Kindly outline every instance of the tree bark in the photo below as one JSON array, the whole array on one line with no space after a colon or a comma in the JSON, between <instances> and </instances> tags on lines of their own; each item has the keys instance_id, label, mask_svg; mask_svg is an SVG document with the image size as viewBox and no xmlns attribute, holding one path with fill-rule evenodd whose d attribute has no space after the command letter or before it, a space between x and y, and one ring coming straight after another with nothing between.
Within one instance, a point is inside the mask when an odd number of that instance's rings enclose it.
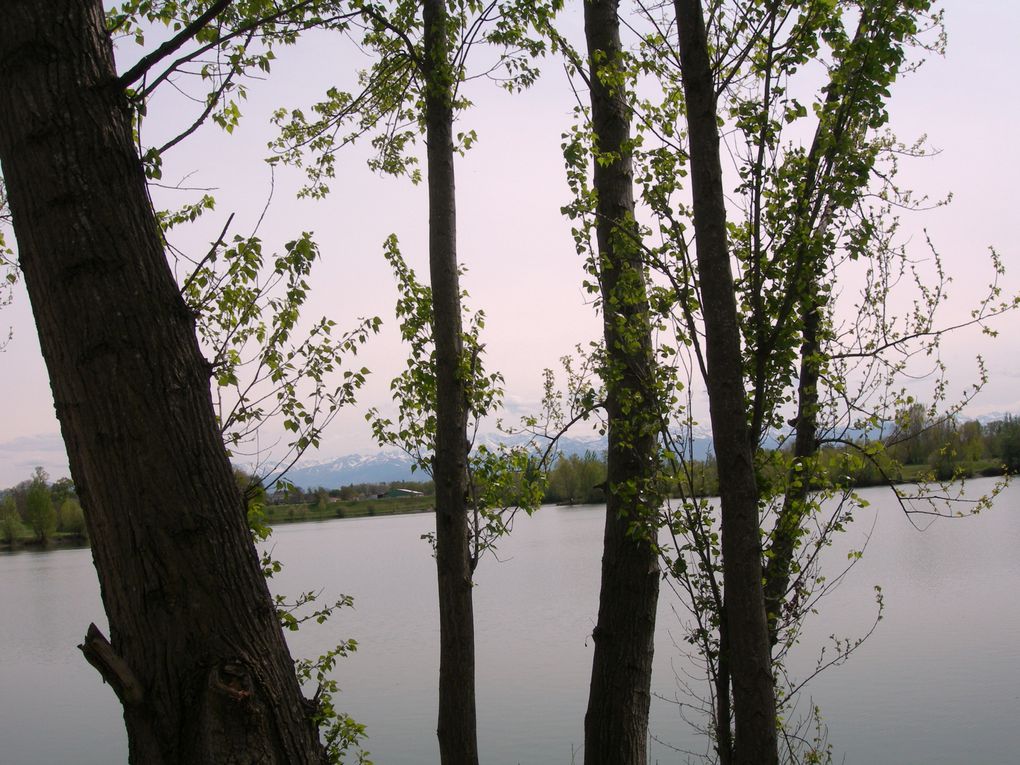
<instances>
[{"instance_id":1,"label":"tree bark","mask_svg":"<svg viewBox=\"0 0 1020 765\"><path fill-rule=\"evenodd\" d=\"M733 693L734 738L732 762L736 765L770 765L778 761L775 693L763 591L758 496L747 417L739 328L726 230L726 214L720 157L715 89L702 10L699 0L675 0L679 51L688 122L694 224L705 327L709 401L714 445L717 455L720 490L725 618Z\"/></svg>"},{"instance_id":2,"label":"tree bark","mask_svg":"<svg viewBox=\"0 0 1020 765\"><path fill-rule=\"evenodd\" d=\"M590 68L592 120L597 152L613 159L594 163L594 188L597 194L596 231L604 322L606 406L608 422L607 507L598 620L593 634L594 652L589 700L585 720L585 765L644 765L647 761L648 719L655 622L660 578L655 541L661 497L657 486L659 413L645 276L638 229L634 222L633 175L630 140L630 109L617 76L622 65L617 2L597 0L584 3L585 30Z\"/></svg>"},{"instance_id":3,"label":"tree bark","mask_svg":"<svg viewBox=\"0 0 1020 765\"><path fill-rule=\"evenodd\" d=\"M192 319L168 267L133 141L128 103L118 84L100 0L11 0L0 28L0 153L23 270L75 484L82 502L111 633L109 642L92 626L81 648L114 689L123 704L131 762L146 765L248 763L325 763L325 754L303 698L246 523L245 512L213 415L208 365L200 353Z\"/></svg>"},{"instance_id":4,"label":"tree bark","mask_svg":"<svg viewBox=\"0 0 1020 765\"><path fill-rule=\"evenodd\" d=\"M429 204L429 250L436 366L436 434L433 474L436 490L436 551L440 620L440 660L438 734L442 765L478 765L476 722L472 562L469 544L467 461L467 419L468 397L463 360L463 336L456 240L456 218L453 131L453 73L449 55L448 18L444 0L425 0L423 7L423 56Z\"/></svg>"}]
</instances>

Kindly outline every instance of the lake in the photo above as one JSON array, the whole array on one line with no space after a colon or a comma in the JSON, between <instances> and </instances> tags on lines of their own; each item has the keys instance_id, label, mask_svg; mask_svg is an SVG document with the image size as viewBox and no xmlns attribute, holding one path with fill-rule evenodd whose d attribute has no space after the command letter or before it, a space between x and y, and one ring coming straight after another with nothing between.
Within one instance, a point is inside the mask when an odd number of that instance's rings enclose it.
<instances>
[{"instance_id":1,"label":"lake","mask_svg":"<svg viewBox=\"0 0 1020 765\"><path fill-rule=\"evenodd\" d=\"M887 489L863 491L870 504L829 556L832 569L873 530L865 555L808 626L790 662L794 675L807 673L828 634L856 635L875 617L873 585L881 584L887 609L876 631L843 666L831 669L811 682L799 708L820 705L838 763L1016 763L1020 742L1020 484L999 496L993 509L977 517L934 521L921 533L907 521ZM476 595L479 736L483 764L491 765L579 762L597 603L604 507L544 508L531 518L519 518L510 537L478 567ZM356 603L323 626L309 625L289 639L295 656L316 655L343 637L358 639L359 651L338 664L339 706L368 727L367 748L378 765L408 765L439 761L435 730L438 627L434 561L421 535L435 528L432 514L342 520L277 527L270 543L286 568L273 581L273 590L284 593L323 589L323 598L353 595ZM0 553L0 764L5 765L105 765L126 761L126 743L115 697L76 649L90 620L106 628L89 550ZM673 699L684 699L677 681L687 669L674 597L664 587L658 626L652 718L652 763L687 763L677 749L703 752L708 744L686 725ZM970 496L992 486L990 480L968 482Z\"/></svg>"}]
</instances>

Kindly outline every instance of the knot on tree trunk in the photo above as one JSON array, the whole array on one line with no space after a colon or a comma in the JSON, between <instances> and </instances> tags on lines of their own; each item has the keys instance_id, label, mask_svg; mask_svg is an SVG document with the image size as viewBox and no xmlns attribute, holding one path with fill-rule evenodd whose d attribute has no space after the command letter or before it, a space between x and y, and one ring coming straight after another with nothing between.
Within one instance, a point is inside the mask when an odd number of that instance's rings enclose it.
<instances>
[{"instance_id":1,"label":"knot on tree trunk","mask_svg":"<svg viewBox=\"0 0 1020 765\"><path fill-rule=\"evenodd\" d=\"M223 765L275 765L280 762L276 737L263 688L251 666L247 662L236 660L219 660L208 669L194 717L194 751L189 753L186 761L223 763Z\"/></svg>"},{"instance_id":2,"label":"knot on tree trunk","mask_svg":"<svg viewBox=\"0 0 1020 765\"><path fill-rule=\"evenodd\" d=\"M236 701L243 701L251 698L253 693L252 682L248 670L240 663L226 662L210 671L209 685L212 690L220 693Z\"/></svg>"}]
</instances>

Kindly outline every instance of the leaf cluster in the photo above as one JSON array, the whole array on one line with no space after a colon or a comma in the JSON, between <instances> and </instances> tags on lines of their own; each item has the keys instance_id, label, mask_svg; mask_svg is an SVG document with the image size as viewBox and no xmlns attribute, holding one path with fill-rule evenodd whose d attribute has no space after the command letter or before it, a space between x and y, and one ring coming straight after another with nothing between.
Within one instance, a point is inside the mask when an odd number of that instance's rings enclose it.
<instances>
[{"instance_id":1,"label":"leaf cluster","mask_svg":"<svg viewBox=\"0 0 1020 765\"><path fill-rule=\"evenodd\" d=\"M561 0L489 2L458 0L446 4L448 50L425 52L424 32L419 3L397 0L385 3L356 0L349 5L353 19L343 30L361 50L372 54L372 66L357 73L357 89L347 90L335 86L309 108L279 109L273 117L280 134L269 146L274 154L271 161L303 167L309 180L301 195L320 197L329 192L328 182L335 176L338 151L365 138L372 148L368 167L379 173L406 177L419 184L422 177L415 149L425 129L424 106L426 90L432 86L459 113L470 105L460 86L475 78L489 78L512 92L530 86L540 73L535 62L547 53L546 37L536 32L547 27L562 4ZM474 130L456 133L454 151L463 154L478 140ZM469 53L483 58L478 71L468 71Z\"/></svg>"}]
</instances>

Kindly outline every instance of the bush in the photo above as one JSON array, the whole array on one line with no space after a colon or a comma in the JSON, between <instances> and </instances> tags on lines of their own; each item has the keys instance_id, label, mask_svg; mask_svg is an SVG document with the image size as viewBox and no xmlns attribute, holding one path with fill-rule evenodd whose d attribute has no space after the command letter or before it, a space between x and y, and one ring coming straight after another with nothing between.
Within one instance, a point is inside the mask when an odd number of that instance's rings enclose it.
<instances>
[{"instance_id":1,"label":"bush","mask_svg":"<svg viewBox=\"0 0 1020 765\"><path fill-rule=\"evenodd\" d=\"M58 515L59 529L83 539L87 538L87 534L83 510L77 500L68 498L61 505Z\"/></svg>"},{"instance_id":2,"label":"bush","mask_svg":"<svg viewBox=\"0 0 1020 765\"><path fill-rule=\"evenodd\" d=\"M0 517L0 540L12 546L16 544L27 535L27 531L16 512L9 512Z\"/></svg>"}]
</instances>

